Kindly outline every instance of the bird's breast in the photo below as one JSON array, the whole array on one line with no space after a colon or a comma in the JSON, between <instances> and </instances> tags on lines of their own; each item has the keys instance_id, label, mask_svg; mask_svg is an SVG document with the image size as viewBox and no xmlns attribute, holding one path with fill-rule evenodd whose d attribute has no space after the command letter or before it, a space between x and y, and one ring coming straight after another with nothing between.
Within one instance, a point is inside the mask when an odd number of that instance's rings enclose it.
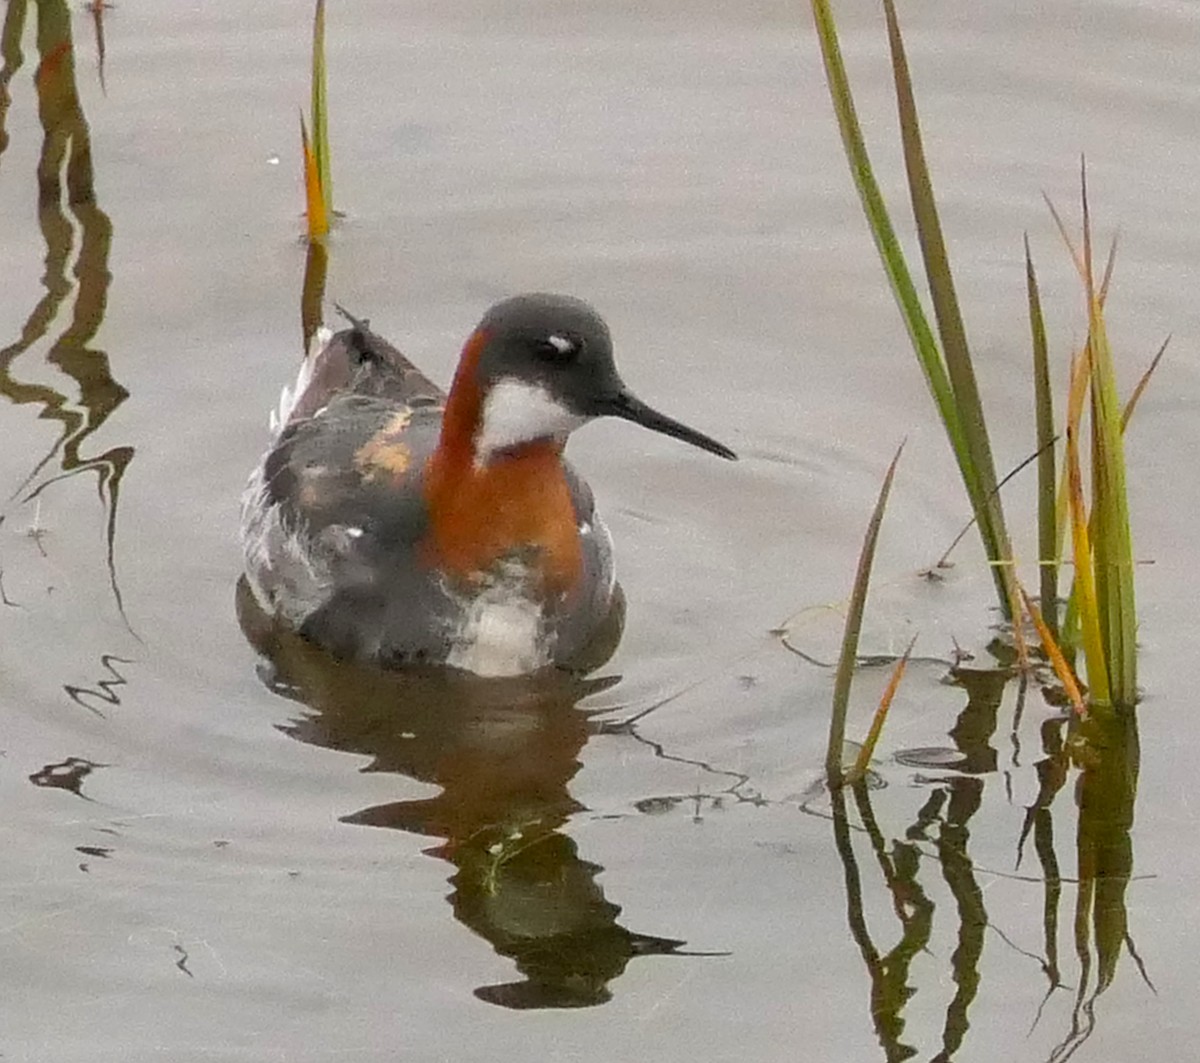
<instances>
[{"instance_id":1,"label":"bird's breast","mask_svg":"<svg viewBox=\"0 0 1200 1063\"><path fill-rule=\"evenodd\" d=\"M480 469L454 464L438 452L431 457L424 486L429 522L426 546L429 562L463 585L477 585L493 576L499 566L514 558L523 566L531 596L548 600L572 594L583 576L583 563L577 516L558 447L550 441L539 441Z\"/></svg>"}]
</instances>

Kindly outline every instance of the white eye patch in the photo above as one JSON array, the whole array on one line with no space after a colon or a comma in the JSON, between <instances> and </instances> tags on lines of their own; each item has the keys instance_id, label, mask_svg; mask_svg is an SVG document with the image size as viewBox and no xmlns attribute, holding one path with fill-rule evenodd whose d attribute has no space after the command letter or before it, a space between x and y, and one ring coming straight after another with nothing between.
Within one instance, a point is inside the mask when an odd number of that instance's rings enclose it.
<instances>
[{"instance_id":1,"label":"white eye patch","mask_svg":"<svg viewBox=\"0 0 1200 1063\"><path fill-rule=\"evenodd\" d=\"M475 462L477 466L485 465L494 453L534 440L567 435L590 419L570 410L559 402L542 386L512 378L503 378L493 385L485 400L480 426L475 437Z\"/></svg>"},{"instance_id":2,"label":"white eye patch","mask_svg":"<svg viewBox=\"0 0 1200 1063\"><path fill-rule=\"evenodd\" d=\"M559 354L565 354L573 352L577 346L576 342L569 337L559 334L552 334L546 337L546 342L557 350Z\"/></svg>"}]
</instances>

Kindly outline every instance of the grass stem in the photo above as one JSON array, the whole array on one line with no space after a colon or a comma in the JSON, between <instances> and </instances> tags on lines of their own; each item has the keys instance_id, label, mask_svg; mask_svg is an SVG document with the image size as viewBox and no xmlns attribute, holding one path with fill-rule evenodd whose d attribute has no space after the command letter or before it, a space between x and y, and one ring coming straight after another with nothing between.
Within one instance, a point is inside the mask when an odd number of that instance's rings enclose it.
<instances>
[{"instance_id":1,"label":"grass stem","mask_svg":"<svg viewBox=\"0 0 1200 1063\"><path fill-rule=\"evenodd\" d=\"M886 472L865 536L859 559L846 618L842 644L836 671L829 735L826 756L826 774L830 786L835 788L843 784L843 753L850 694L869 583L879 532L897 466L904 446L902 442Z\"/></svg>"}]
</instances>

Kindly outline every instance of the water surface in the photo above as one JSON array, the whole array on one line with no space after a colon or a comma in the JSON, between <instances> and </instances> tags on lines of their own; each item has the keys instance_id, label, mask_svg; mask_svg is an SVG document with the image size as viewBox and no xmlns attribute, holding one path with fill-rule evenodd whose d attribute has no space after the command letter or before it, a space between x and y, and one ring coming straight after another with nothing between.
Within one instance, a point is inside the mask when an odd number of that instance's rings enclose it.
<instances>
[{"instance_id":1,"label":"water surface","mask_svg":"<svg viewBox=\"0 0 1200 1063\"><path fill-rule=\"evenodd\" d=\"M1168 330L1175 339L1129 435L1143 623L1140 728L1091 735L1099 759L1073 768L1059 711L990 656L990 580L970 540L943 582L920 577L966 520L962 495L853 197L803 5L366 3L331 9L328 34L335 199L347 215L332 242L328 290L444 382L464 336L493 299L538 287L585 295L609 318L626 380L649 401L736 447L735 467L621 423L590 425L571 442L616 538L629 618L617 655L591 679L488 687L341 669L237 613L236 501L266 438L266 414L299 356L302 269L296 111L307 99L308 4L121 4L103 14L103 82L94 17L60 2L8 2L0 77L0 571L0 794L5 871L0 876L0 1054L7 1060L764 1060L1189 1058L1198 967L1192 799L1197 728L1185 689L1194 599L1199 315L1196 292L1200 13L1187 3L1020 2L986 10L939 2L903 10L927 137L1002 467L1024 458L1033 439L1020 239L1028 229L1041 267L1059 379L1082 328L1079 292L1039 195L1070 205L1084 151L1100 225L1123 232L1110 324L1129 385ZM886 654L920 631L919 653L884 736L874 789L831 799L817 794L832 675L789 652L771 632L787 615L842 600L883 467L903 436L910 440L885 527L868 649ZM866 127L901 210L883 29L873 3L838 4ZM800 614L792 639L813 656L832 655L838 617L819 607ZM1014 526L1032 531L1031 490L1018 481L1007 503ZM867 668L859 687L858 734L886 670Z\"/></svg>"}]
</instances>

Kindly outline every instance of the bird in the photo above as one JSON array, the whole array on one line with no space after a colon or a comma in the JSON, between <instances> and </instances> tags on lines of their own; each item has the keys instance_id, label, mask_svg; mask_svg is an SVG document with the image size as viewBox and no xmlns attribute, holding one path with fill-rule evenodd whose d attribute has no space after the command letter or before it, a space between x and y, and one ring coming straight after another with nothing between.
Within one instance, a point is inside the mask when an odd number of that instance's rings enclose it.
<instances>
[{"instance_id":1,"label":"bird","mask_svg":"<svg viewBox=\"0 0 1200 1063\"><path fill-rule=\"evenodd\" d=\"M315 331L293 387L285 387L271 421L273 440L248 481L242 500L241 527L245 577L256 603L272 619L337 657L392 668L443 666L485 677L519 676L554 667L570 669L612 613L618 600L611 535L595 507L591 488L562 456L568 435L598 416L625 419L732 461L737 455L722 443L649 407L627 388L616 369L610 330L595 308L573 296L533 292L504 299L488 309L466 341L447 394L364 321L342 311L350 326L335 333L323 326Z\"/></svg>"}]
</instances>

